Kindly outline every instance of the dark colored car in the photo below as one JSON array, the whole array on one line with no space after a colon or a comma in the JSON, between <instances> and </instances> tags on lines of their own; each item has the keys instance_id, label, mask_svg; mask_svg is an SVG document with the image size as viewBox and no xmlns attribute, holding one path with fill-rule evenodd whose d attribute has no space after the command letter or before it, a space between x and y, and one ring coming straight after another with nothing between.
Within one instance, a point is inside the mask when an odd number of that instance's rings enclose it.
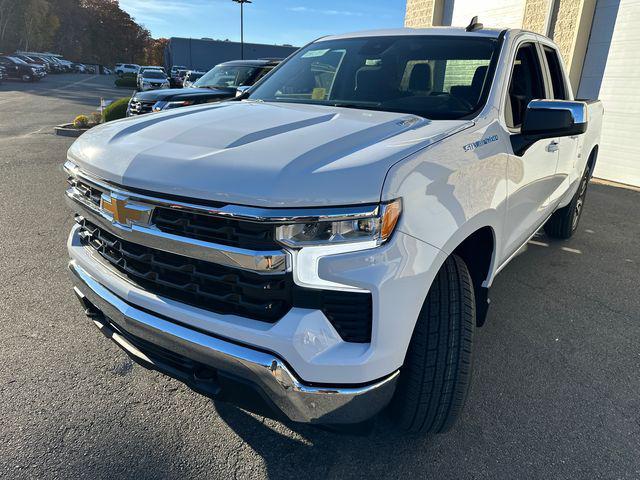
<instances>
[{"instance_id":1,"label":"dark colored car","mask_svg":"<svg viewBox=\"0 0 640 480\"><path fill-rule=\"evenodd\" d=\"M16 57L33 66L36 66L47 71L47 66L45 62L32 56L28 56L23 54L15 54L11 57Z\"/></svg>"},{"instance_id":2,"label":"dark colored car","mask_svg":"<svg viewBox=\"0 0 640 480\"><path fill-rule=\"evenodd\" d=\"M172 88L177 88L175 87L181 88L184 77L184 72L188 71L185 66L179 65L181 66L175 65L171 67L169 74L169 78L170 84ZM180 72L183 72L181 76Z\"/></svg>"},{"instance_id":3,"label":"dark colored car","mask_svg":"<svg viewBox=\"0 0 640 480\"><path fill-rule=\"evenodd\" d=\"M46 75L44 68L37 65L29 64L19 58L12 56L0 56L0 64L4 67L7 80L8 79L15 79L25 81L25 82L40 79Z\"/></svg>"},{"instance_id":4,"label":"dark colored car","mask_svg":"<svg viewBox=\"0 0 640 480\"><path fill-rule=\"evenodd\" d=\"M222 63L210 70L194 83L193 87L178 89L168 89L143 92L136 92L130 101L127 112L128 116L192 105L219 101L235 97L238 87L252 85L273 69L279 62L279 60L239 60Z\"/></svg>"},{"instance_id":5,"label":"dark colored car","mask_svg":"<svg viewBox=\"0 0 640 480\"><path fill-rule=\"evenodd\" d=\"M45 65L45 68L48 73L57 73L61 71L59 67L49 58L44 56L30 55L30 57L38 63Z\"/></svg>"}]
</instances>

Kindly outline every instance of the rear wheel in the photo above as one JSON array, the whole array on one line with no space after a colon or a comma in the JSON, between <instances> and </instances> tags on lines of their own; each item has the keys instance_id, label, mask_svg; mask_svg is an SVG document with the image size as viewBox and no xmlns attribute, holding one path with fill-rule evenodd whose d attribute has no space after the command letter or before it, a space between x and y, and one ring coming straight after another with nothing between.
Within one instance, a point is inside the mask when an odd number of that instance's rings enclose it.
<instances>
[{"instance_id":1,"label":"rear wheel","mask_svg":"<svg viewBox=\"0 0 640 480\"><path fill-rule=\"evenodd\" d=\"M577 229L582 213L586 197L587 189L590 176L590 169L588 165L580 182L579 187L571 201L568 205L554 212L547 222L544 226L545 232L551 237L561 239L567 239L571 237Z\"/></svg>"},{"instance_id":2,"label":"rear wheel","mask_svg":"<svg viewBox=\"0 0 640 480\"><path fill-rule=\"evenodd\" d=\"M458 256L452 255L444 263L433 283L420 313L400 375L397 390L390 406L390 413L404 430L420 433L441 433L450 429L463 409L471 377L472 344L475 321L475 301L472 280L465 262Z\"/></svg>"}]
</instances>

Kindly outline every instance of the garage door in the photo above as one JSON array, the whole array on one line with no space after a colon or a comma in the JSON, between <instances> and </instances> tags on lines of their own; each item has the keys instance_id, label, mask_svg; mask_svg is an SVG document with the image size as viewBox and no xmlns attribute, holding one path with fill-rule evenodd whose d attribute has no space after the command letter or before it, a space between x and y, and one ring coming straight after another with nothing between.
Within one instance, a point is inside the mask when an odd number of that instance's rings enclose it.
<instances>
[{"instance_id":1,"label":"garage door","mask_svg":"<svg viewBox=\"0 0 640 480\"><path fill-rule=\"evenodd\" d=\"M640 0L598 0L578 94L579 98L589 98L598 97L603 101L605 112L601 146L595 176L640 187L640 153L637 140L640 136Z\"/></svg>"}]
</instances>

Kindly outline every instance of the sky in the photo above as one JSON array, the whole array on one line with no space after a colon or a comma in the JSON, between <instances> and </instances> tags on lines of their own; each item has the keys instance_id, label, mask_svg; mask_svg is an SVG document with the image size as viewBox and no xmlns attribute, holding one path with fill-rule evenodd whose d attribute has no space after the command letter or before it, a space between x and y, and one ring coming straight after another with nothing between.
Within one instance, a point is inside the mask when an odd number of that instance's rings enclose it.
<instances>
[{"instance_id":1,"label":"sky","mask_svg":"<svg viewBox=\"0 0 640 480\"><path fill-rule=\"evenodd\" d=\"M320 1L296 0L253 0L253 3L244 5L244 42L257 43L302 45L323 35L369 29L402 27L406 0L324 0ZM149 30L154 38L177 36L182 37L240 40L240 6L231 0L120 0L120 6Z\"/></svg>"}]
</instances>

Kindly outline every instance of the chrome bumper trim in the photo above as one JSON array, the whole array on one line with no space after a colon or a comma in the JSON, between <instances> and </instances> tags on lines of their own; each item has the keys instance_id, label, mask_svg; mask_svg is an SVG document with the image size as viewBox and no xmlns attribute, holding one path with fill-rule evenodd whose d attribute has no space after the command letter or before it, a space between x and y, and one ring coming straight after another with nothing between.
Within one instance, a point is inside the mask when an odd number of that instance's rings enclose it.
<instances>
[{"instance_id":1,"label":"chrome bumper trim","mask_svg":"<svg viewBox=\"0 0 640 480\"><path fill-rule=\"evenodd\" d=\"M248 381L259 387L282 413L292 421L311 423L336 424L357 423L371 418L389 403L394 393L399 371L394 372L385 378L369 385L349 387L313 386L302 383L279 356L260 351L193 330L141 310L121 299L99 283L73 260L69 264L76 292L81 300L86 300L98 309L111 321L133 335L215 369L235 375ZM130 344L133 350L126 348L130 354L136 355L139 351L144 362L150 359ZM118 337L111 338L118 343Z\"/></svg>"},{"instance_id":2,"label":"chrome bumper trim","mask_svg":"<svg viewBox=\"0 0 640 480\"><path fill-rule=\"evenodd\" d=\"M72 186L66 192L66 198L71 208L92 222L119 238L148 247L221 265L248 270L264 274L281 273L287 271L290 267L289 255L285 250L265 251L255 251L212 243L175 235L163 232L156 228L133 224L128 226L115 223L109 218L95 205Z\"/></svg>"}]
</instances>

